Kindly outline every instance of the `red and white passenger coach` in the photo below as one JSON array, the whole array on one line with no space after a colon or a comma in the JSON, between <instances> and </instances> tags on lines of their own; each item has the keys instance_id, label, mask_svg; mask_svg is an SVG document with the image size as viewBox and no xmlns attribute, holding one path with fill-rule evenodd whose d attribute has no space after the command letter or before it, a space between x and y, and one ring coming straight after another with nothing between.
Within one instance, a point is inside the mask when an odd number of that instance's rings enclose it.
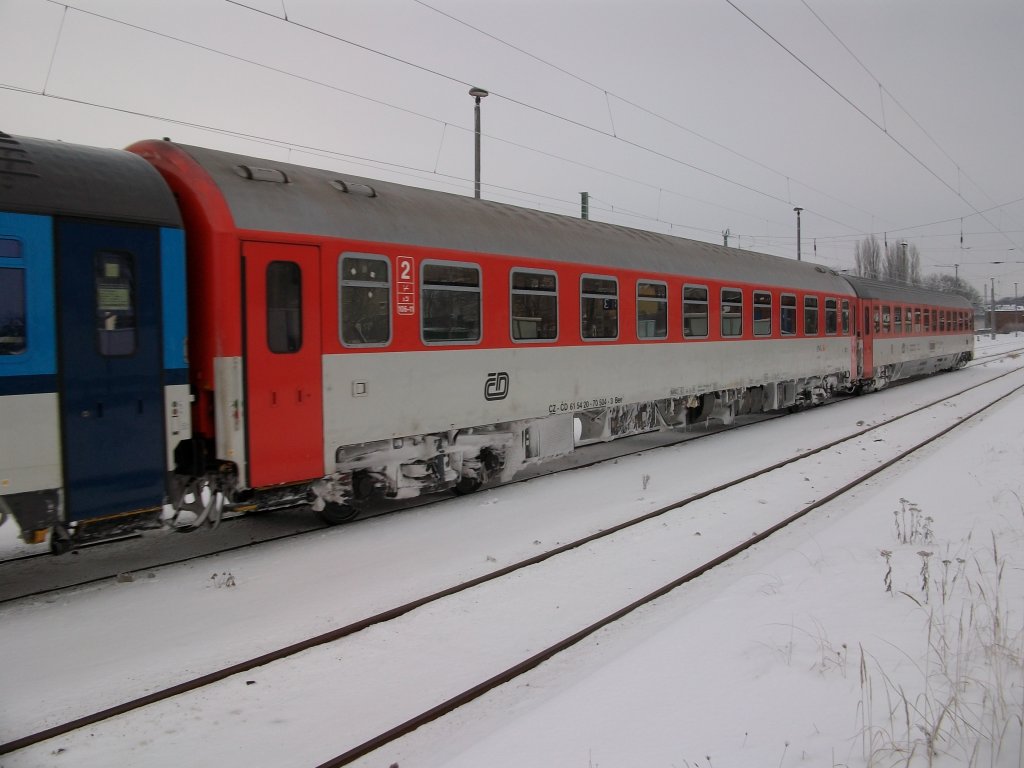
<instances>
[{"instance_id":1,"label":"red and white passenger coach","mask_svg":"<svg viewBox=\"0 0 1024 768\"><path fill-rule=\"evenodd\" d=\"M195 512L192 525L219 514L225 502L237 509L271 508L306 500L329 522L343 522L374 497L402 498L444 489L465 492L512 477L522 467L590 443L658 429L822 402L837 393L877 389L896 379L954 368L972 358L971 306L958 296L847 277L823 266L484 201L164 141L142 141L121 152L0 135L0 432L0 513L12 509L27 539L38 540L52 524L60 550L89 530L126 529L132 520L161 514L161 493L178 512ZM68 388L71 352L81 352L106 378L95 392ZM44 413L46 428L14 448L27 413ZM145 425L146 454L131 443L134 424ZM132 226L154 242L145 248L123 237ZM121 375L144 363L148 378ZM87 491L107 501L86 506ZM75 437L89 425L90 443ZM58 325L58 302L69 327Z\"/></svg>"},{"instance_id":2,"label":"red and white passenger coach","mask_svg":"<svg viewBox=\"0 0 1024 768\"><path fill-rule=\"evenodd\" d=\"M352 514L352 504L379 494L394 498L450 487L469 491L490 479L505 479L527 463L571 451L575 445L684 423L823 401L835 392L882 385L899 374L887 359L876 379L868 341L880 332L857 324L860 298L852 281L821 266L451 195L215 151L151 140L130 147L159 169L179 200L186 226L189 258L190 357L196 401L191 448L180 453L186 474L224 472L219 485L233 492L298 484L325 516L336 521ZM930 292L926 298L958 307L957 322L928 333L930 338L956 334L955 355L938 363L951 368L971 350L965 302ZM924 333L924 326L910 326L908 335Z\"/></svg>"}]
</instances>

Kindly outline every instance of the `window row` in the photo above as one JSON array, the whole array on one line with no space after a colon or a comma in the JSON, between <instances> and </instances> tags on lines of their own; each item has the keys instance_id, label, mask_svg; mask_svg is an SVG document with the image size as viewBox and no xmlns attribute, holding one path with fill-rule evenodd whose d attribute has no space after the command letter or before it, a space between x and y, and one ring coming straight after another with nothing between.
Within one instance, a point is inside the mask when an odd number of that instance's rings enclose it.
<instances>
[{"instance_id":1,"label":"window row","mask_svg":"<svg viewBox=\"0 0 1024 768\"><path fill-rule=\"evenodd\" d=\"M806 335L848 335L851 331L850 300L791 294L774 295L768 291L756 290L745 295L743 289L724 287L714 297L707 285L687 284L682 287L682 336L691 339L709 338L716 317L718 335L725 338L742 338L748 325L755 337ZM476 343L482 338L482 285L479 265L428 260L421 265L419 290L414 292L411 273L400 276L398 312L412 314L418 299L422 341L428 344ZM384 346L391 341L392 274L389 259L378 255L347 253L340 258L339 318L341 342L347 346ZM518 268L511 270L509 304L511 338L517 342L549 342L559 338L558 275L551 270ZM620 337L620 280L611 276L584 274L579 281L579 331L583 340L611 340ZM635 285L636 338L650 340L668 339L670 295L667 282L655 280L638 280ZM301 342L301 335L291 327L298 319L298 278L275 263L268 270L268 293L275 296L271 278L277 273L296 295L269 308L268 335L273 351L288 352Z\"/></svg>"},{"instance_id":2,"label":"window row","mask_svg":"<svg viewBox=\"0 0 1024 768\"><path fill-rule=\"evenodd\" d=\"M933 332L965 332L973 330L973 316L971 311L913 306L876 305L873 310L873 321L869 322L870 309L865 308L865 327L873 327L875 335L906 335Z\"/></svg>"},{"instance_id":3,"label":"window row","mask_svg":"<svg viewBox=\"0 0 1024 768\"><path fill-rule=\"evenodd\" d=\"M772 336L776 323L781 336L797 335L798 299L797 294L783 294L779 295L778 312L775 311L773 294L767 291L753 290L751 312L753 335L757 337ZM825 335L848 335L850 331L850 300L825 297L823 304L818 296L805 296L802 303L804 335L817 336L824 330ZM708 287L700 285L685 285L683 289L683 336L689 338L703 338L709 335L710 302ZM746 314L742 289L722 287L720 298L720 335L725 338L742 336Z\"/></svg>"}]
</instances>

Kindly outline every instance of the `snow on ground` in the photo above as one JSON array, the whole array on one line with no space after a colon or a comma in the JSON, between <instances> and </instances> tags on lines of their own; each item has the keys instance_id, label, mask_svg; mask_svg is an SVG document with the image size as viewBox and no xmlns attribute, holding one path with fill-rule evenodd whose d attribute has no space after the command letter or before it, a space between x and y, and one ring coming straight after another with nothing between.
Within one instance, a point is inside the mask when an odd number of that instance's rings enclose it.
<instances>
[{"instance_id":1,"label":"snow on ground","mask_svg":"<svg viewBox=\"0 0 1024 768\"><path fill-rule=\"evenodd\" d=\"M740 562L711 574L591 638L520 680L359 763L366 766L701 766L896 765L913 750L913 765L926 765L926 735L939 721L951 738L936 740L937 766L969 765L978 734L1024 712L1021 666L1024 512L1024 397L1018 394L910 461L749 552ZM974 368L702 441L697 463L694 444L459 500L450 504L165 571L131 584L111 584L0 611L0 737L22 735L33 703L45 702L42 725L178 679L387 606L393 598L429 590L536 550L535 541L565 541L582 526L603 527L623 497L652 506L765 457L772 447L788 455L813 443L820 432L839 433L982 376ZM50 765L180 765L254 766L252 758L232 761L231 751L205 757L198 743L188 755L172 752L160 735L185 725L168 721L106 750L89 749L90 734L52 745L0 758L0 768ZM1017 766L1021 756L1020 724L1013 722L996 740L999 756L975 753L975 765ZM289 690L287 719L332 706ZM323 760L348 746L339 732L324 735ZM992 372L1024 367L1020 359L987 365ZM436 632L443 635L449 622L438 614ZM281 750L264 764L279 767ZM357 700L369 690L344 692ZM983 700L976 716L967 707ZM639 494L645 473L651 486Z\"/></svg>"}]
</instances>

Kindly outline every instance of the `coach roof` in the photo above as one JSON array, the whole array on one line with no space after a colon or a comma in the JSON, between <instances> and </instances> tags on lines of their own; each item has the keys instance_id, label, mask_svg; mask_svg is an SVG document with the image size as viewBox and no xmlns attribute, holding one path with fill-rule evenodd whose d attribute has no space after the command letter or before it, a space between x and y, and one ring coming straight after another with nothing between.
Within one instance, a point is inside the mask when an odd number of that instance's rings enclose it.
<instances>
[{"instance_id":1,"label":"coach roof","mask_svg":"<svg viewBox=\"0 0 1024 768\"><path fill-rule=\"evenodd\" d=\"M461 196L202 148L178 145L208 173L220 190L238 228L457 250L463 252L567 261L601 267L629 269L767 285L782 285L851 296L852 290L842 278L827 268L774 256Z\"/></svg>"},{"instance_id":2,"label":"coach roof","mask_svg":"<svg viewBox=\"0 0 1024 768\"><path fill-rule=\"evenodd\" d=\"M970 302L957 294L932 290L917 286L900 284L849 275L848 280L860 298L884 301L890 301L894 304L927 304L968 310L972 308Z\"/></svg>"},{"instance_id":3,"label":"coach roof","mask_svg":"<svg viewBox=\"0 0 1024 768\"><path fill-rule=\"evenodd\" d=\"M95 148L75 144L8 135L0 131L0 210L7 212L73 216L177 227L181 227L181 218L173 195L154 168L137 156L120 150Z\"/></svg>"}]
</instances>

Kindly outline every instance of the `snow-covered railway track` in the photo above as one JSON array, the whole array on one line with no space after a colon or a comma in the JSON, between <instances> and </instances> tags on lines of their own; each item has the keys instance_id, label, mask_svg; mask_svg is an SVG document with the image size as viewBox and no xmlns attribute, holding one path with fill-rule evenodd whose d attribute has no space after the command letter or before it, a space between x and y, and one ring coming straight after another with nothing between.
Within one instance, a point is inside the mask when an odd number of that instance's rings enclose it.
<instances>
[{"instance_id":1,"label":"snow-covered railway track","mask_svg":"<svg viewBox=\"0 0 1024 768\"><path fill-rule=\"evenodd\" d=\"M997 378L800 454L703 492L655 509L612 527L367 618L139 698L0 745L0 755L22 749L30 763L35 750L84 746L72 732L124 714L126 719L90 729L88 743L109 746L118 733L134 732L138 709L152 704L165 709L158 718L237 698L239 680L232 688L229 679L245 672L256 678L244 692L267 692L266 710L280 712L279 697L299 679L303 695L312 694L305 685L327 685L326 693L346 690L344 679L328 669L338 660L357 667L372 656L380 667L379 650L409 638L415 643L424 638L415 615L439 610L469 617L464 626L453 622L450 637L441 639L437 652L496 646L501 638L512 638L511 646L488 661L495 667L467 669L463 680L437 680L424 685L426 704L388 698L388 681L378 683L388 704L387 715L400 723L383 721L338 740L354 744L322 766L344 765L520 675L618 619L726 561L901 460L1020 389L1021 371L1010 371L1017 379ZM550 589L550 601L572 615L573 584L608 593L609 610L552 623L556 638L515 638L515 630L536 607L517 597L518 581L537 580L554 586L553 573L566 583ZM798 494L814 493L814 500L784 509L768 504L756 486L767 474L789 472ZM759 532L739 542L714 542L714 516L723 509L747 516ZM814 456L832 450L849 452L851 477L814 479ZM683 566L676 555L688 549L696 532L716 551L715 555ZM903 430L906 435L922 433L920 422L936 422L927 439L910 441L900 435L899 421L916 418L919 426ZM623 564L643 560L643 580L634 582L624 577ZM394 676L416 674L417 662L384 664ZM300 764L320 762L326 746L314 739L314 750ZM882 442L887 456L879 462L874 452L856 449ZM423 664L451 670L454 664L442 663L429 652ZM973 404L952 409L947 404L969 396ZM492 627L490 634L474 635L482 627ZM328 708L346 710L346 701ZM341 723L353 722L339 710ZM187 739L191 743L198 737L190 729ZM362 711L366 702L349 702ZM642 598L622 599L643 591ZM218 739L217 732L199 738ZM316 656L294 658L306 651ZM394 711L409 714L403 721ZM483 607L486 616L473 615ZM410 657L397 650L398 659Z\"/></svg>"},{"instance_id":2,"label":"snow-covered railway track","mask_svg":"<svg viewBox=\"0 0 1024 768\"><path fill-rule=\"evenodd\" d=\"M1008 342L1009 349L1000 349L996 347L989 347L982 353L976 353L974 359L968 363L966 367L974 367L979 365L983 365L1006 358L1012 358L1024 354L1024 344Z\"/></svg>"}]
</instances>

